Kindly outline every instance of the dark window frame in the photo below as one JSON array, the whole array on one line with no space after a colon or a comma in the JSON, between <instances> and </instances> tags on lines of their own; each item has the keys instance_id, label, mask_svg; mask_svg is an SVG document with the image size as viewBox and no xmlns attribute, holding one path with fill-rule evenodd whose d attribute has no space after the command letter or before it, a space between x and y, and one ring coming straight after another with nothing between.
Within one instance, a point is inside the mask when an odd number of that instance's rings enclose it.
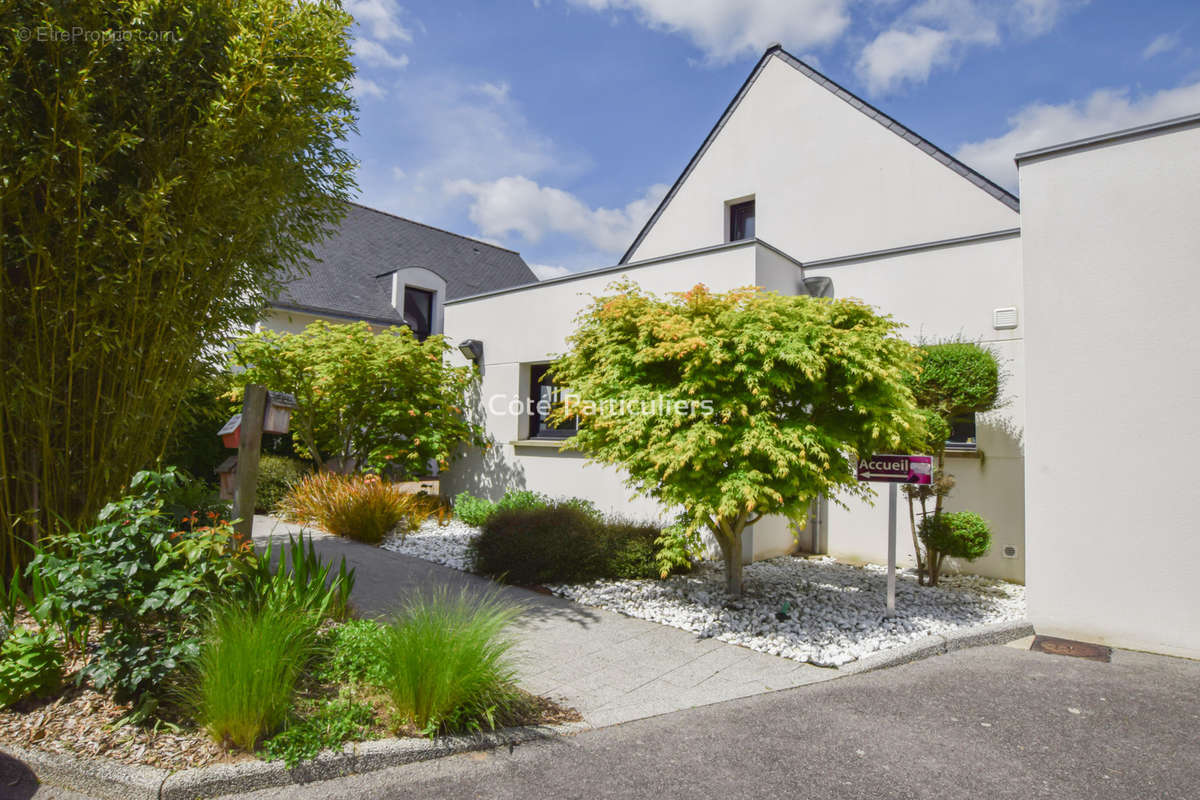
<instances>
[{"instance_id":1,"label":"dark window frame","mask_svg":"<svg viewBox=\"0 0 1200 800\"><path fill-rule=\"evenodd\" d=\"M972 412L957 415L950 419L950 436L946 442L946 449L953 451L975 451L978 447L978 439L976 414Z\"/></svg>"},{"instance_id":2,"label":"dark window frame","mask_svg":"<svg viewBox=\"0 0 1200 800\"><path fill-rule=\"evenodd\" d=\"M560 427L551 427L543 421L543 417L538 408L542 395L541 389L545 387L551 388L551 394L550 403L558 402L553 393L558 387L545 379L550 364L534 364L529 367L530 388L529 392L530 406L528 439L550 439L559 440L571 437L577 432L578 425L577 420L571 420Z\"/></svg>"},{"instance_id":3,"label":"dark window frame","mask_svg":"<svg viewBox=\"0 0 1200 800\"><path fill-rule=\"evenodd\" d=\"M729 242L748 240L755 238L756 228L756 211L754 198L740 202L729 204L728 208Z\"/></svg>"},{"instance_id":4,"label":"dark window frame","mask_svg":"<svg viewBox=\"0 0 1200 800\"><path fill-rule=\"evenodd\" d=\"M418 340L423 341L433 333L437 292L419 287L406 285L404 289L403 308L403 318ZM409 310L410 306L410 294L415 296L419 295L422 302L426 304L426 309L414 309L418 312L423 311L426 318L424 326L414 325L410 320Z\"/></svg>"}]
</instances>

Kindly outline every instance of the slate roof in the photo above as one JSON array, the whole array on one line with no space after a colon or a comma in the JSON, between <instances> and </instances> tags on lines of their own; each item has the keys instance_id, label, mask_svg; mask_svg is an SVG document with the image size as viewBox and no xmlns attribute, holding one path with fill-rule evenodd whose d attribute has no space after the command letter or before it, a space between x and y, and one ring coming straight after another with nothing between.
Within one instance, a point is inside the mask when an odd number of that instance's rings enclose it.
<instances>
[{"instance_id":1,"label":"slate roof","mask_svg":"<svg viewBox=\"0 0 1200 800\"><path fill-rule=\"evenodd\" d=\"M519 253L351 202L347 204L347 213L334 233L312 249L316 258L308 263L309 274L298 277L285 286L273 307L330 313L357 319L399 322L401 317L390 302L390 281L379 277L398 268L423 267L447 280L446 300L533 283L538 281Z\"/></svg>"}]
</instances>

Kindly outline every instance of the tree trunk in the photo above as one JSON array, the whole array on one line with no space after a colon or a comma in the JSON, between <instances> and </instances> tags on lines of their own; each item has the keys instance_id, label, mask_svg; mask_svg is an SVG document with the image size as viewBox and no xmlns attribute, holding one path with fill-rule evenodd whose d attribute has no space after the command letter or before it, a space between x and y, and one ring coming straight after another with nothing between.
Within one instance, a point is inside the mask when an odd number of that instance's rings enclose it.
<instances>
[{"instance_id":1,"label":"tree trunk","mask_svg":"<svg viewBox=\"0 0 1200 800\"><path fill-rule=\"evenodd\" d=\"M935 554L931 554L929 561L929 569L930 577L929 586L937 586L943 560L945 556L939 553Z\"/></svg>"},{"instance_id":2,"label":"tree trunk","mask_svg":"<svg viewBox=\"0 0 1200 800\"><path fill-rule=\"evenodd\" d=\"M919 581L923 573L925 568L922 548L919 539L914 507L914 498L911 493L907 497L911 531Z\"/></svg>"},{"instance_id":3,"label":"tree trunk","mask_svg":"<svg viewBox=\"0 0 1200 800\"><path fill-rule=\"evenodd\" d=\"M743 568L739 536L739 541L735 542L732 555L726 555L726 570L727 592L731 595L739 598L742 594L742 584Z\"/></svg>"},{"instance_id":4,"label":"tree trunk","mask_svg":"<svg viewBox=\"0 0 1200 800\"><path fill-rule=\"evenodd\" d=\"M720 519L711 529L721 549L726 568L726 590L731 596L740 597L743 589L742 582L743 569L742 558L742 535L749 515L743 513L733 520Z\"/></svg>"}]
</instances>

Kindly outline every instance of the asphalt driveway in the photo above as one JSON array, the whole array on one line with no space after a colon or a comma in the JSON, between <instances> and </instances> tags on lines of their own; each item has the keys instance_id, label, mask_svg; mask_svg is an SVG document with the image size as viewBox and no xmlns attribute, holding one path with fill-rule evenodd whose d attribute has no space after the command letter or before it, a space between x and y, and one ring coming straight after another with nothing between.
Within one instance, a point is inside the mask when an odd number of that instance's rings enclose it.
<instances>
[{"instance_id":1,"label":"asphalt driveway","mask_svg":"<svg viewBox=\"0 0 1200 800\"><path fill-rule=\"evenodd\" d=\"M1110 664L1035 653L1004 645L962 651L889 669L655 717L514 749L469 754L333 781L244 795L247 800L346 800L361 798L667 798L982 798L997 800L1045 797L1102 800L1116 797L1192 800L1200 795L1200 662L1118 651Z\"/></svg>"}]
</instances>

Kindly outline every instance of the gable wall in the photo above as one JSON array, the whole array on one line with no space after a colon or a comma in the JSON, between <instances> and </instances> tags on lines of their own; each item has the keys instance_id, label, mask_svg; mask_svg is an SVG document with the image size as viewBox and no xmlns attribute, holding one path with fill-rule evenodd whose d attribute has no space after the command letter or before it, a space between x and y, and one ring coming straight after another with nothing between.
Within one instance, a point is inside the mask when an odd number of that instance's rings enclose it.
<instances>
[{"instance_id":1,"label":"gable wall","mask_svg":"<svg viewBox=\"0 0 1200 800\"><path fill-rule=\"evenodd\" d=\"M720 243L725 237L726 201L755 195L757 236L803 262L1017 227L1019 214L775 56L766 65L670 203L629 259L638 260Z\"/></svg>"}]
</instances>

